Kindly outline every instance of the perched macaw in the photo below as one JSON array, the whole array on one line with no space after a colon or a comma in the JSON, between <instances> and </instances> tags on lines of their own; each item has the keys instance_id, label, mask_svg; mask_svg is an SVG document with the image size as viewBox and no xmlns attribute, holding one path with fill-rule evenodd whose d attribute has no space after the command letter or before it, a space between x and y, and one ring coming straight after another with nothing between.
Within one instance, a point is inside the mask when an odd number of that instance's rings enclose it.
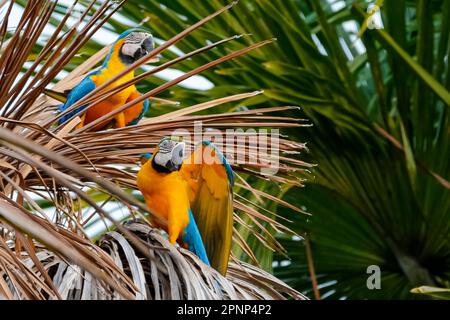
<instances>
[{"instance_id":1,"label":"perched macaw","mask_svg":"<svg viewBox=\"0 0 450 320\"><path fill-rule=\"evenodd\" d=\"M154 49L154 43L153 36L149 33L143 30L137 29L131 29L124 32L119 36L105 60L102 66L97 70L89 74L75 87L71 91L68 95L65 103L59 107L59 111L64 111L96 88L104 83L117 74L126 69L126 67L144 56ZM140 94L134 85L132 85L117 93L100 103L95 105L87 110L82 116L82 120L78 127L80 128L128 102L138 98ZM149 106L148 100L143 101L128 108L114 117L116 129L131 125L137 124L140 119L144 116ZM133 70L109 86L111 88L130 80L135 76ZM61 117L60 123L64 123L77 112L86 108L87 104L70 113ZM112 120L109 120L105 123L100 123L96 128L97 130L103 128L109 124Z\"/></svg>"},{"instance_id":2,"label":"perched macaw","mask_svg":"<svg viewBox=\"0 0 450 320\"><path fill-rule=\"evenodd\" d=\"M151 156L141 158L141 162L144 163L137 176L137 183L151 212L167 220L167 226L161 226L155 219L151 220L158 226L165 228L169 235L169 240L173 245L177 241L194 253L205 263L210 265L224 275L227 269L231 246L233 225L233 193L234 175L231 167L226 159L214 144L208 141L204 141L197 146L189 158L184 159L185 143L165 138L163 138Z\"/></svg>"}]
</instances>

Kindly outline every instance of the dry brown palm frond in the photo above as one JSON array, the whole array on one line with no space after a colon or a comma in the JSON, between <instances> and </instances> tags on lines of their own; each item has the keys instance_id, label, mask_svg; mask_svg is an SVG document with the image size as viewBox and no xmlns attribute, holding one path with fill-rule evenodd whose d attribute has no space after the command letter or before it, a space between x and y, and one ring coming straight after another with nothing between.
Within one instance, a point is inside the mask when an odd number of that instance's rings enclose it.
<instances>
[{"instance_id":1,"label":"dry brown palm frond","mask_svg":"<svg viewBox=\"0 0 450 320\"><path fill-rule=\"evenodd\" d=\"M282 106L254 109L236 108L244 101L262 92L243 93L183 108L152 118L145 118L136 125L124 128L93 132L94 122L80 129L74 129L80 120L78 116L60 126L57 120L63 115L55 113L59 95L72 88L107 55L110 46L105 47L56 83L54 79L66 66L78 51L121 5L111 0L98 5L93 0L73 25L67 25L70 9L47 38L43 36L44 27L54 13L56 2L48 0L27 1L15 32L7 33L9 9L15 1L9 1L4 19L0 23L0 195L0 234L0 296L8 298L34 299L85 298L249 298L261 299L289 297L302 298L299 294L262 271L241 263L230 263L227 280L200 263L190 252L176 249L153 230L147 221L124 226L111 216L110 205L119 205L127 216L142 217L152 213L135 197L137 164L142 153L151 152L162 137L179 132L194 135L200 122L203 138L208 137L214 128L224 132L228 129L269 129L298 128L308 126L306 121L295 118L295 107ZM246 160L232 165L240 180L235 189L235 222L243 226L267 248L283 252L283 248L272 235L276 231L294 234L267 206L271 203L286 206L300 214L304 212L268 193L257 189L249 179L266 180L274 184L302 185L302 176L312 165L299 160L297 155L307 150L305 145L280 135L276 145L261 139L266 133L255 130L235 132L231 139L218 144L223 150L234 149L236 158ZM107 84L96 89L77 103L94 105L120 90L179 62L239 38L234 36L198 49L141 74L119 87L107 88ZM174 103L154 96L188 78L228 60L236 58L271 42L267 40L221 57L145 93L139 98L104 116L108 118L146 97L169 105ZM111 83L131 70L141 66L218 15L232 7L232 3L170 39L112 79ZM102 239L99 247L88 238L87 227L94 220L113 225L117 231ZM259 144L280 155L277 174L266 174L263 169L269 169L274 159L273 153L262 153L249 143L240 144L238 139L263 141ZM235 231L234 240L255 263L257 259L239 232ZM233 113L210 113L217 107L233 105ZM294 117L279 116L289 111ZM191 270L192 279L186 276L186 270ZM187 144L191 151L194 145L194 140ZM25 67L32 54L35 58ZM155 216L163 226L166 222ZM45 209L50 203L52 210ZM74 105L67 112L78 107Z\"/></svg>"},{"instance_id":2,"label":"dry brown palm frond","mask_svg":"<svg viewBox=\"0 0 450 320\"><path fill-rule=\"evenodd\" d=\"M182 248L175 248L160 232L139 221L130 221L124 225L127 229L134 233L145 242L152 260L147 259L120 233L112 231L105 235L99 242L99 246L111 257L118 269L132 280L135 287L139 290L136 294L135 299L152 299L156 300L165 299L219 299L223 300L234 299L270 300L275 299L307 299L304 296L280 281L273 276L251 265L237 261L230 264L226 278L207 266L189 251ZM70 263L44 248L38 246L36 256L39 262L51 275L53 283L62 299L109 299L122 299L111 287L74 264ZM37 267L34 260L25 251L22 256L24 268L31 271ZM30 298L19 295L13 290L9 290L2 293L8 298ZM18 281L7 276L5 281L7 288L14 287ZM43 296L48 295L48 289L39 287L37 291ZM57 297L49 296L54 299Z\"/></svg>"}]
</instances>

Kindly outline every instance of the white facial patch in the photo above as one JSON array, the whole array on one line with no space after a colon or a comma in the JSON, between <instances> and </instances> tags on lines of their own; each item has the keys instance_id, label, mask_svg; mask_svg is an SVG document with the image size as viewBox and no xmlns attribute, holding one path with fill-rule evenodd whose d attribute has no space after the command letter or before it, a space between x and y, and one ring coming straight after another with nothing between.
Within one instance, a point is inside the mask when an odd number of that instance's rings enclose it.
<instances>
[{"instance_id":1,"label":"white facial patch","mask_svg":"<svg viewBox=\"0 0 450 320\"><path fill-rule=\"evenodd\" d=\"M127 56L133 57L136 52L140 47L140 44L125 43L122 47L122 54L123 54Z\"/></svg>"},{"instance_id":2,"label":"white facial patch","mask_svg":"<svg viewBox=\"0 0 450 320\"><path fill-rule=\"evenodd\" d=\"M159 165L164 166L171 160L171 157L172 153L171 152L167 153L163 153L159 152L155 155L155 157L154 161Z\"/></svg>"},{"instance_id":3,"label":"white facial patch","mask_svg":"<svg viewBox=\"0 0 450 320\"><path fill-rule=\"evenodd\" d=\"M124 38L124 43L121 50L123 55L134 57L135 54L138 49L140 49L144 41L149 37L151 37L151 34L143 32L132 32Z\"/></svg>"},{"instance_id":4,"label":"white facial patch","mask_svg":"<svg viewBox=\"0 0 450 320\"><path fill-rule=\"evenodd\" d=\"M181 166L184 160L184 155L185 143L181 142L179 143L169 140L165 140L160 143L158 152L156 154L154 160L157 164L162 166L169 167L167 166L170 162L170 166Z\"/></svg>"}]
</instances>

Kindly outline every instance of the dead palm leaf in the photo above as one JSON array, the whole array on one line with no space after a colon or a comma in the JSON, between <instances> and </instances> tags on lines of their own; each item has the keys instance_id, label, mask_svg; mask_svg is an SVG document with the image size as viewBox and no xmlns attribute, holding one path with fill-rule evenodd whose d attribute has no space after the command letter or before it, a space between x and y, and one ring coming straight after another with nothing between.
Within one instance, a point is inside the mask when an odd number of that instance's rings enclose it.
<instances>
[{"instance_id":1,"label":"dead palm leaf","mask_svg":"<svg viewBox=\"0 0 450 320\"><path fill-rule=\"evenodd\" d=\"M63 125L55 125L61 115L54 112L60 96L72 88L105 57L109 48L103 49L80 65L57 83L53 81L91 36L122 5L108 0L99 6L92 2L74 25L67 25L70 9L46 41L44 46L36 54L37 43L43 39L43 29L56 9L53 1L39 0L25 3L23 14L14 33L7 33L9 10L0 25L1 52L0 69L0 219L4 224L0 226L0 295L7 298L30 299L123 299L162 299L166 298L207 299L212 298L233 299L274 299L286 297L303 298L299 294L261 270L239 262L231 263L227 278L220 277L215 271L203 265L190 253L172 246L148 224L146 219L124 226L112 216L107 207L112 204L120 205L132 217L142 217L151 213L133 193L139 155L152 149L161 138L179 130L193 134L196 123L203 123L203 134L213 127L222 130L238 128L299 128L308 124L294 117L279 116L279 112L290 110L295 114L295 108L282 106L222 113L211 113L211 108L241 102L261 92L252 92L230 96L177 110L157 117L144 119L137 125L119 129L95 132L90 125L74 131L79 119L77 115ZM273 212L264 208L269 201L301 211L246 182L237 186L235 208L236 224L242 223L269 249L283 251L282 247L271 234L271 230L292 233L288 227L275 220ZM273 159L271 154L261 154L249 144L237 150L237 156L252 158L259 157L259 161L234 164L238 176L288 185L302 185L302 174L310 165L297 159L297 154L306 150L305 145L282 136L274 150L280 153L278 174L266 175L260 169L267 168ZM228 60L236 58L271 42L267 40L218 58L146 93L139 99L150 98L188 78ZM232 7L232 3L177 35L130 67L111 81L142 65L216 16ZM99 87L79 103L98 103L113 93L154 74L155 70L141 74L122 86L110 89ZM86 233L87 223L102 220L112 224L116 228L94 245ZM159 72L178 62L238 38L232 37L204 47L156 68ZM238 148L237 138L258 139L262 132L237 132L231 141L225 141L222 148ZM235 240L250 257L254 256L235 229ZM245 191L255 195L255 201L244 198ZM53 209L51 214L42 207L49 204ZM31 67L25 65L33 52ZM242 216L248 216L250 223L243 223ZM119 108L104 117L112 118Z\"/></svg>"},{"instance_id":2,"label":"dead palm leaf","mask_svg":"<svg viewBox=\"0 0 450 320\"><path fill-rule=\"evenodd\" d=\"M228 275L224 277L215 270L210 268L189 251L181 248L176 248L156 229L149 227L147 223L136 221L130 221L124 226L145 242L153 259L149 260L133 247L122 234L112 231L103 236L99 243L100 247L111 257L118 269L132 280L135 287L139 289L134 298L139 299L195 299L234 300L241 299L266 300L291 298L296 299L305 299L305 297L269 274L251 265L240 262L234 262L230 263ZM83 299L89 300L93 299L108 300L121 298L114 289L78 266L63 259L46 248L38 246L36 256L39 262L52 276L53 285L57 287L61 298L74 300ZM23 267L31 271L36 269L36 260L23 253ZM7 291L10 298L28 298L15 292L9 290L4 292L5 297ZM15 280L7 277L5 283L9 287L14 287ZM38 288L39 294L45 298L48 288Z\"/></svg>"}]
</instances>

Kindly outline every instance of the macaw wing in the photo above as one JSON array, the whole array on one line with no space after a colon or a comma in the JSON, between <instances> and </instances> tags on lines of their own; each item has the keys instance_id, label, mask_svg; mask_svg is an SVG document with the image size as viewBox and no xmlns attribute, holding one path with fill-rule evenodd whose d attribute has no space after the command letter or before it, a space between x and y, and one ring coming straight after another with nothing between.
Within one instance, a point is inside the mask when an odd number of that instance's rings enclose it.
<instances>
[{"instance_id":1,"label":"macaw wing","mask_svg":"<svg viewBox=\"0 0 450 320\"><path fill-rule=\"evenodd\" d=\"M94 74L93 72L87 76L76 86L72 89L68 95L65 103L59 106L58 110L61 112L65 111L79 100L95 89L96 87L95 83L91 80L90 76ZM86 108L86 104L85 106L81 106L75 110L61 117L59 123L61 124L65 122L78 112Z\"/></svg>"},{"instance_id":2,"label":"macaw wing","mask_svg":"<svg viewBox=\"0 0 450 320\"><path fill-rule=\"evenodd\" d=\"M197 225L191 209L189 209L189 223L185 229L185 232L183 236L183 241L188 244L189 250L198 256L205 264L210 265L210 264L200 232Z\"/></svg>"},{"instance_id":3,"label":"macaw wing","mask_svg":"<svg viewBox=\"0 0 450 320\"><path fill-rule=\"evenodd\" d=\"M221 152L210 142L204 141L196 148L189 158L184 161L181 171L183 177L187 182L189 186L189 195L192 211L202 238L211 266L224 275L227 269L231 246L233 227L233 192L234 176L231 167Z\"/></svg>"},{"instance_id":4,"label":"macaw wing","mask_svg":"<svg viewBox=\"0 0 450 320\"><path fill-rule=\"evenodd\" d=\"M129 126L136 125L144 116L147 112L150 104L148 99L145 99L145 100L141 102L142 106L142 110L140 114L134 119L128 123L127 122L127 126Z\"/></svg>"}]
</instances>

